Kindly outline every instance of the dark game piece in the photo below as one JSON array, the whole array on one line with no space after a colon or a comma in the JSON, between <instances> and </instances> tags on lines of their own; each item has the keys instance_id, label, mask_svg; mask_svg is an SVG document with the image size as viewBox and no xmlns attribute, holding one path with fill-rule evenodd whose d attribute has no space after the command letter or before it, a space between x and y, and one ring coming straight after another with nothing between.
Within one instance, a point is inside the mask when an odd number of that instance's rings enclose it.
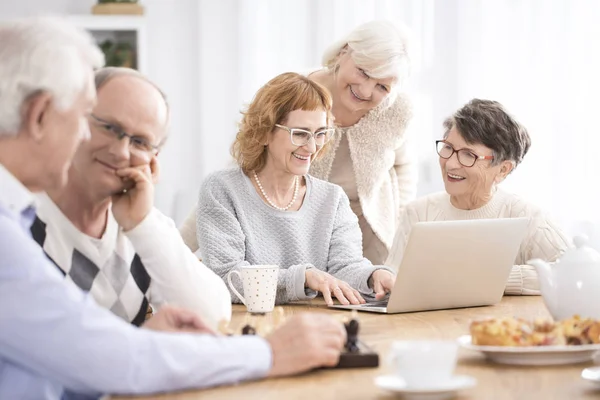
<instances>
[{"instance_id":1,"label":"dark game piece","mask_svg":"<svg viewBox=\"0 0 600 400\"><path fill-rule=\"evenodd\" d=\"M354 318L345 324L347 334L347 341L345 345L345 351L341 354L339 362L334 368L362 368L379 367L379 355L358 339L358 334L360 326L359 321Z\"/></svg>"},{"instance_id":2,"label":"dark game piece","mask_svg":"<svg viewBox=\"0 0 600 400\"><path fill-rule=\"evenodd\" d=\"M256 335L256 329L250 325L245 325L242 329L242 335Z\"/></svg>"},{"instance_id":3,"label":"dark game piece","mask_svg":"<svg viewBox=\"0 0 600 400\"><path fill-rule=\"evenodd\" d=\"M359 322L355 319L351 319L345 326L347 333L347 341L345 347L347 351L351 353L355 353L359 351L358 344L358 340Z\"/></svg>"}]
</instances>

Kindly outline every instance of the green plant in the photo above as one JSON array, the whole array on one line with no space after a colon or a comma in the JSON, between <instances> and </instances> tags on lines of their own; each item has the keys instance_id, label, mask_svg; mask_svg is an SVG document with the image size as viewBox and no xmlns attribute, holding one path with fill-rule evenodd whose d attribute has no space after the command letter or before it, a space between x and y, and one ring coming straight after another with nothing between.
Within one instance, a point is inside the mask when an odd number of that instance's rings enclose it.
<instances>
[{"instance_id":1,"label":"green plant","mask_svg":"<svg viewBox=\"0 0 600 400\"><path fill-rule=\"evenodd\" d=\"M132 47L129 43L121 42L116 43L110 40L106 40L99 45L105 56L105 62L106 66L115 66L119 67L123 66L128 67L134 67L134 51Z\"/></svg>"}]
</instances>

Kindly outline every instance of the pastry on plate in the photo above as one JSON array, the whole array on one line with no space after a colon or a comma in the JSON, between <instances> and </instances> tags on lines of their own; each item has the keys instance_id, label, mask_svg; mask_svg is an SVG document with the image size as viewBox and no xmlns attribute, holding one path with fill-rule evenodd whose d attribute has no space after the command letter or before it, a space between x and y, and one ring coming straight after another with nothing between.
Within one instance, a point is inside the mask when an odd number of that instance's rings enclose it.
<instances>
[{"instance_id":1,"label":"pastry on plate","mask_svg":"<svg viewBox=\"0 0 600 400\"><path fill-rule=\"evenodd\" d=\"M529 321L519 318L510 317L506 318L496 318L474 321L470 324L471 338L473 345L494 346L538 346L600 344L600 321L575 316L568 319L556 322L545 319L537 319L533 321Z\"/></svg>"}]
</instances>

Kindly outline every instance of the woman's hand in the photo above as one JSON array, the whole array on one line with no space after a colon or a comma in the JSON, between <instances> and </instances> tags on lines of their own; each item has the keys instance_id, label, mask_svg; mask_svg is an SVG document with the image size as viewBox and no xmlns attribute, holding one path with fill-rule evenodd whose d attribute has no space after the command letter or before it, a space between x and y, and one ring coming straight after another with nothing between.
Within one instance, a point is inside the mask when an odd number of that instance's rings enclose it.
<instances>
[{"instance_id":1,"label":"woman's hand","mask_svg":"<svg viewBox=\"0 0 600 400\"><path fill-rule=\"evenodd\" d=\"M305 286L311 289L322 293L327 305L333 305L332 295L336 297L344 305L352 304L356 305L365 303L365 301L357 290L353 289L348 283L342 281L323 271L314 268L306 269L305 276Z\"/></svg>"},{"instance_id":2,"label":"woman's hand","mask_svg":"<svg viewBox=\"0 0 600 400\"><path fill-rule=\"evenodd\" d=\"M383 299L387 293L389 293L393 287L396 279L395 275L388 271L384 269L379 269L371 274L369 281L369 287L371 287L375 293L375 298L379 300Z\"/></svg>"}]
</instances>

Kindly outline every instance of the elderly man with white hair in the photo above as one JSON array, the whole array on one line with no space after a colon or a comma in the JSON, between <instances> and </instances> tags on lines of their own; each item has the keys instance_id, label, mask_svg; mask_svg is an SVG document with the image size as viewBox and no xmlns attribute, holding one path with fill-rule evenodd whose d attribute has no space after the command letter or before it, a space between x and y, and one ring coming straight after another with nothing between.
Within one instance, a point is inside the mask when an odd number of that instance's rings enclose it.
<instances>
[{"instance_id":1,"label":"elderly man with white hair","mask_svg":"<svg viewBox=\"0 0 600 400\"><path fill-rule=\"evenodd\" d=\"M94 106L95 98L92 69L102 66L103 57L88 35L59 20L36 19L0 23L0 188L0 364L0 399L61 399L67 394L98 397L103 393L141 394L210 386L269 376L289 375L337 363L346 338L342 324L330 318L313 314L294 316L265 339L255 336L224 337L213 334L194 313L166 306L140 329L124 321L96 303L93 298L74 285L65 284L64 279L31 237L29 231L35 217L35 199L32 192L59 190L67 181L72 158L81 141L89 138L87 117ZM121 175L135 180L141 177L129 169ZM175 335L151 330L177 331Z\"/></svg>"},{"instance_id":2,"label":"elderly man with white hair","mask_svg":"<svg viewBox=\"0 0 600 400\"><path fill-rule=\"evenodd\" d=\"M173 221L153 207L154 187L153 181L157 179L159 168L158 154L167 137L169 110L165 95L157 86L140 73L132 69L108 67L95 72L97 103L88 118L92 138L81 145L75 154L66 187L51 190L41 196L36 219L31 229L34 238L64 275L66 280L89 292L98 303L124 319L138 326L144 322L149 303L157 308L166 303L188 308L198 313L210 327L216 328L220 320L229 320L231 316L231 298L224 281L198 260L184 243Z\"/></svg>"}]
</instances>

